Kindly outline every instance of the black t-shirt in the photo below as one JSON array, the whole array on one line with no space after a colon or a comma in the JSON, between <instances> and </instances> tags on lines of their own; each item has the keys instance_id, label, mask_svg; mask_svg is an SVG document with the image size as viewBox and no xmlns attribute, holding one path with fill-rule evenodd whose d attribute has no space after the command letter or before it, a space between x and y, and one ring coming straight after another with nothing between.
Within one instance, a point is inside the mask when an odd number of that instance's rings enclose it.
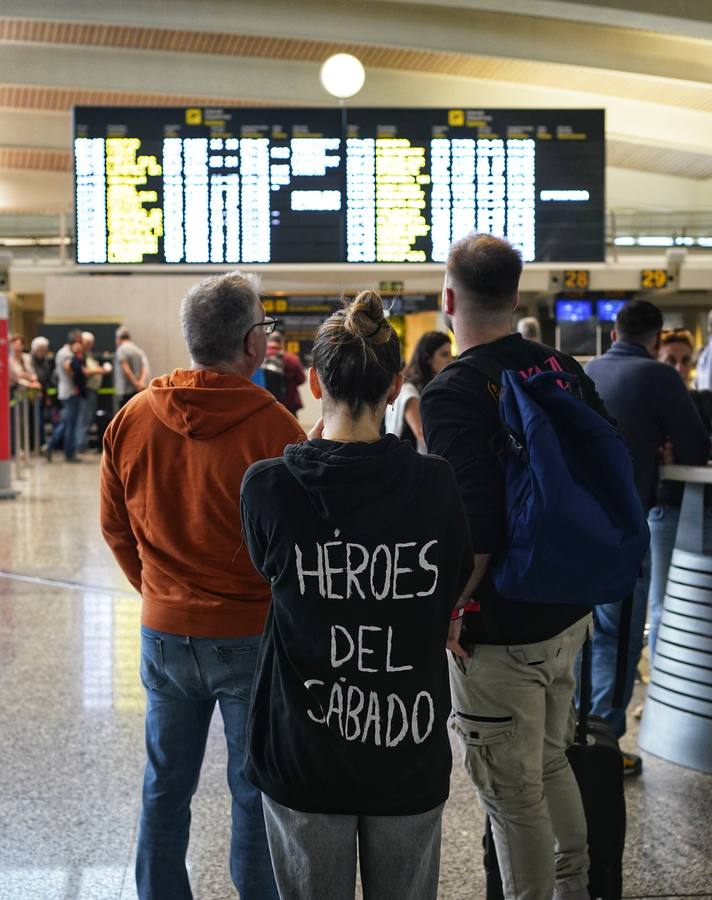
<instances>
[{"instance_id":1,"label":"black t-shirt","mask_svg":"<svg viewBox=\"0 0 712 900\"><path fill-rule=\"evenodd\" d=\"M428 450L445 458L452 465L468 517L475 553L496 556L506 550L506 512L503 469L491 446L492 439L500 429L498 401L500 387L476 368L478 357L488 368L516 370L527 376L550 370L570 372L579 376L585 402L605 417L607 413L593 385L575 360L545 345L512 334L495 341L469 349L440 373L425 390L421 398L421 413ZM589 611L578 605L532 603L511 601L498 594L487 573L475 592L475 599L480 602L481 612L465 614L463 644L523 644L547 640L570 626Z\"/></svg>"},{"instance_id":2,"label":"black t-shirt","mask_svg":"<svg viewBox=\"0 0 712 900\"><path fill-rule=\"evenodd\" d=\"M421 455L391 434L373 444L314 441L285 448L285 458L257 463L247 471L242 488L242 525L253 563L272 584L272 601L260 653L249 719L245 772L250 781L278 803L301 811L334 814L406 815L423 813L447 800L451 759L446 723L451 709L445 648L451 611L473 570L467 521L450 465L441 459Z\"/></svg>"},{"instance_id":3,"label":"black t-shirt","mask_svg":"<svg viewBox=\"0 0 712 900\"><path fill-rule=\"evenodd\" d=\"M74 354L71 359L70 363L72 374L72 381L76 394L83 398L87 397L87 377L84 372L85 361L82 355Z\"/></svg>"}]
</instances>

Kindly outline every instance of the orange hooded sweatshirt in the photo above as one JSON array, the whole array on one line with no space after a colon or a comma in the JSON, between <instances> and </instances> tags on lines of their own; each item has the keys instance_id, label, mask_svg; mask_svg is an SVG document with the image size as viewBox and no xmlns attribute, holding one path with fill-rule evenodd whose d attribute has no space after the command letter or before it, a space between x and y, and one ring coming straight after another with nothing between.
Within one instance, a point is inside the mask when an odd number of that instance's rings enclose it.
<instances>
[{"instance_id":1,"label":"orange hooded sweatshirt","mask_svg":"<svg viewBox=\"0 0 712 900\"><path fill-rule=\"evenodd\" d=\"M157 631L201 637L237 637L261 634L270 598L270 587L252 566L242 534L240 514L240 487L245 470L255 461L281 456L286 445L306 439L296 419L266 391L241 376L204 371L176 370L170 375L158 378L120 410L106 430L101 475L101 525L104 537L130 582L142 595L142 624Z\"/></svg>"}]
</instances>

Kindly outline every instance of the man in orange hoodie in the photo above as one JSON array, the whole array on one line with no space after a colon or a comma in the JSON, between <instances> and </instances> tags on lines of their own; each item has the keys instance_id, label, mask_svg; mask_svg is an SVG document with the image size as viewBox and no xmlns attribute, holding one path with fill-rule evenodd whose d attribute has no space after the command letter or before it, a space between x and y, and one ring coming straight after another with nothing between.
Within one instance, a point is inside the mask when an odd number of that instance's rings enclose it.
<instances>
[{"instance_id":1,"label":"man in orange hoodie","mask_svg":"<svg viewBox=\"0 0 712 900\"><path fill-rule=\"evenodd\" d=\"M231 876L243 900L278 900L265 834L260 793L242 775L244 740L249 699L259 643L270 598L269 585L254 571L241 533L240 486L245 470L255 461L282 455L285 445L303 441L305 436L295 419L269 393L249 380L265 357L267 336L277 323L266 316L252 279L235 272L202 281L187 294L181 308L182 329L194 366L156 379L116 414L105 435L101 475L101 521L103 534L126 576L142 597L141 676L147 695L146 724L147 759L136 865L137 892L141 900L185 900L192 897L185 861L189 835L191 798L197 787L210 721L217 700L223 717L228 747L228 779L232 796Z\"/></svg>"}]
</instances>

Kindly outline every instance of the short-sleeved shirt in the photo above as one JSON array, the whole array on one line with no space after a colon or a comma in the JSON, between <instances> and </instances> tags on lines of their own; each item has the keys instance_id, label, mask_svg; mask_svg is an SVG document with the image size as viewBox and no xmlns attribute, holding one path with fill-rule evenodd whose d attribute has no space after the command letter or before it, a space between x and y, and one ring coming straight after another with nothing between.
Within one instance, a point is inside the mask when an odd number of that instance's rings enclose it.
<instances>
[{"instance_id":1,"label":"short-sleeved shirt","mask_svg":"<svg viewBox=\"0 0 712 900\"><path fill-rule=\"evenodd\" d=\"M118 347L116 353L116 363L114 373L116 393L121 396L132 393L136 390L126 377L121 367L121 362L126 362L135 377L139 376L144 365L145 355L143 351L135 344L131 341L124 341Z\"/></svg>"},{"instance_id":2,"label":"short-sleeved shirt","mask_svg":"<svg viewBox=\"0 0 712 900\"><path fill-rule=\"evenodd\" d=\"M87 389L93 391L98 391L101 387L103 380L103 374L96 374L98 375L87 376ZM90 368L99 368L100 364L92 354L88 353L86 356L86 366Z\"/></svg>"},{"instance_id":3,"label":"short-sleeved shirt","mask_svg":"<svg viewBox=\"0 0 712 900\"><path fill-rule=\"evenodd\" d=\"M84 371L84 365L85 361L83 356L74 354L71 359L71 366L74 389L74 393L83 398L87 397L87 377Z\"/></svg>"},{"instance_id":4,"label":"short-sleeved shirt","mask_svg":"<svg viewBox=\"0 0 712 900\"><path fill-rule=\"evenodd\" d=\"M67 372L65 368L65 363L71 359L73 355L70 347L65 344L57 353L55 357L55 368L57 376L57 396L60 401L66 400L75 394L75 389L72 372Z\"/></svg>"},{"instance_id":5,"label":"short-sleeved shirt","mask_svg":"<svg viewBox=\"0 0 712 900\"><path fill-rule=\"evenodd\" d=\"M405 382L394 404L387 407L385 417L385 429L387 433L393 434L401 439L406 440L417 447L417 441L405 418L406 408L411 400L419 401L420 394L416 386L409 382Z\"/></svg>"}]
</instances>

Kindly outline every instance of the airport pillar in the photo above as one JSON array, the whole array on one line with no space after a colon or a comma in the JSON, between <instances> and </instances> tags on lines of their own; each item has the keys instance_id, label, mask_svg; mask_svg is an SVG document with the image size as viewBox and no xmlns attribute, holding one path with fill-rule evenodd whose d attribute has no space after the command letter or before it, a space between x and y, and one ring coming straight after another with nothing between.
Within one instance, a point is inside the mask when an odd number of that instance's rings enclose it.
<instances>
[{"instance_id":1,"label":"airport pillar","mask_svg":"<svg viewBox=\"0 0 712 900\"><path fill-rule=\"evenodd\" d=\"M13 499L17 495L11 486L10 439L9 377L9 346L8 323L9 308L7 295L0 293L0 499Z\"/></svg>"}]
</instances>

